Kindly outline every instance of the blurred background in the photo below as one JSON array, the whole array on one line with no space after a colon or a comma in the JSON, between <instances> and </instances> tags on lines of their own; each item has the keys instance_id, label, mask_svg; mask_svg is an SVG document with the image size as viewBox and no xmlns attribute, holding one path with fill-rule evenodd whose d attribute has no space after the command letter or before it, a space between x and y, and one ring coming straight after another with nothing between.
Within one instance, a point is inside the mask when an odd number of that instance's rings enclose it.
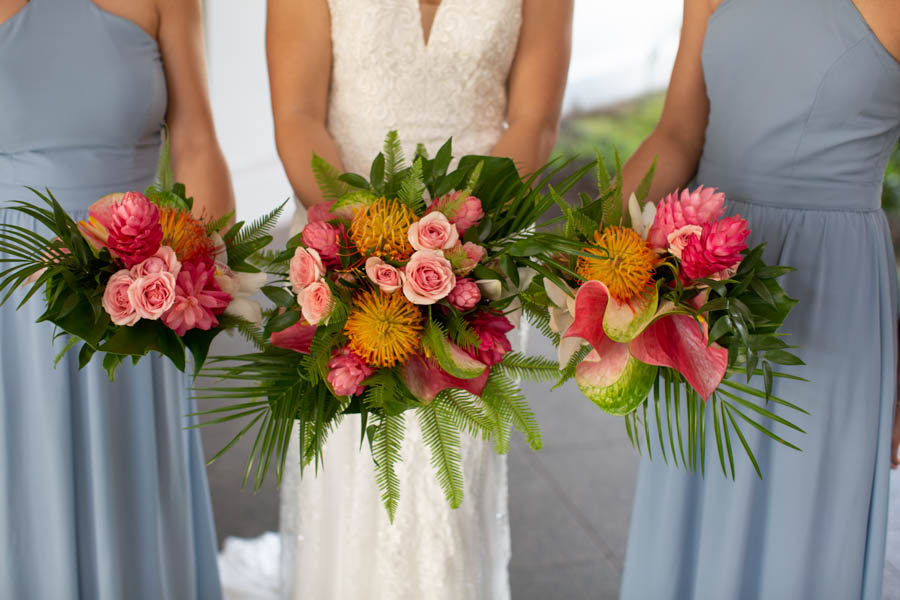
<instances>
[{"instance_id":1,"label":"blurred background","mask_svg":"<svg viewBox=\"0 0 900 600\"><path fill-rule=\"evenodd\" d=\"M547 386L534 385L526 387L545 435L545 450L533 454L521 443L514 445L509 456L510 515L512 530L511 582L514 600L616 598L625 550L638 460L627 439L620 420L604 416L572 386L547 395ZM677 48L682 3L675 0L576 0L573 57L557 154L592 157L597 149L610 157L614 145L623 157L629 156L657 122ZM270 108L264 45L265 3L260 0L217 0L206 4L207 43L212 100L219 136L233 175L240 219L249 220L268 211L292 195L276 153ZM256 493L239 485L249 447L240 445L208 468L220 545L230 536L253 537L278 528L278 492L273 483ZM894 473L885 598L900 600L900 473ZM897 245L900 240L900 153L895 153L886 177L884 203ZM239 428L217 427L202 431L207 455L213 456ZM533 331L527 350L553 356L552 346ZM277 581L260 581L261 594L267 586L277 589Z\"/></svg>"}]
</instances>

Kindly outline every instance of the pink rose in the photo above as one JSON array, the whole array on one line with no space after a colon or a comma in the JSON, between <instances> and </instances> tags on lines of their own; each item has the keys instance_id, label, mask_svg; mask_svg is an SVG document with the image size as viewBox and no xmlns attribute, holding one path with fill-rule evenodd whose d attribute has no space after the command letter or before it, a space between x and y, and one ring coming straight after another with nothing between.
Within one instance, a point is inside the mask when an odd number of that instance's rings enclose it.
<instances>
[{"instance_id":1,"label":"pink rose","mask_svg":"<svg viewBox=\"0 0 900 600\"><path fill-rule=\"evenodd\" d=\"M176 277L171 272L161 271L135 279L128 289L128 296L131 303L140 318L151 320L157 320L173 306L175 299Z\"/></svg>"},{"instance_id":2,"label":"pink rose","mask_svg":"<svg viewBox=\"0 0 900 600\"><path fill-rule=\"evenodd\" d=\"M481 200L474 196L463 196L461 191L456 191L436 199L429 208L428 213L438 211L446 215L450 222L455 224L460 235L464 235L468 229L477 225L484 217Z\"/></svg>"},{"instance_id":3,"label":"pink rose","mask_svg":"<svg viewBox=\"0 0 900 600\"><path fill-rule=\"evenodd\" d=\"M295 252L294 256L291 260L289 270L289 278L295 293L299 294L303 288L319 280L325 273L325 269L322 263L320 255L315 249L298 247Z\"/></svg>"},{"instance_id":4,"label":"pink rose","mask_svg":"<svg viewBox=\"0 0 900 600\"><path fill-rule=\"evenodd\" d=\"M702 227L698 225L685 225L675 230L667 236L669 253L681 259L683 249L693 237L700 237L702 231Z\"/></svg>"},{"instance_id":5,"label":"pink rose","mask_svg":"<svg viewBox=\"0 0 900 600\"><path fill-rule=\"evenodd\" d=\"M102 298L102 305L114 324L122 326L133 326L140 318L130 300L128 291L134 280L128 270L120 270L111 277L108 282Z\"/></svg>"},{"instance_id":6,"label":"pink rose","mask_svg":"<svg viewBox=\"0 0 900 600\"><path fill-rule=\"evenodd\" d=\"M365 271L370 280L378 286L384 293L392 293L399 289L402 285L400 275L400 271L394 267L386 263L380 257L369 257L365 264Z\"/></svg>"},{"instance_id":7,"label":"pink rose","mask_svg":"<svg viewBox=\"0 0 900 600\"><path fill-rule=\"evenodd\" d=\"M330 287L322 280L311 283L298 293L298 302L301 307L301 312L304 319L311 325L318 325L328 314L332 307L332 296Z\"/></svg>"},{"instance_id":8,"label":"pink rose","mask_svg":"<svg viewBox=\"0 0 900 600\"><path fill-rule=\"evenodd\" d=\"M161 246L153 257L148 258L131 268L131 276L136 279L153 273L168 272L176 277L181 269L181 264L178 260L175 252L169 246Z\"/></svg>"},{"instance_id":9,"label":"pink rose","mask_svg":"<svg viewBox=\"0 0 900 600\"><path fill-rule=\"evenodd\" d=\"M450 304L455 308L459 310L468 310L474 307L481 299L481 293L477 284L471 279L459 279L456 285L451 291L447 297Z\"/></svg>"},{"instance_id":10,"label":"pink rose","mask_svg":"<svg viewBox=\"0 0 900 600\"><path fill-rule=\"evenodd\" d=\"M445 215L439 212L431 212L415 223L410 226L408 234L409 241L415 250L445 250L453 247L459 242L459 233L456 228Z\"/></svg>"},{"instance_id":11,"label":"pink rose","mask_svg":"<svg viewBox=\"0 0 900 600\"><path fill-rule=\"evenodd\" d=\"M345 347L337 352L328 364L329 372L326 378L337 396L352 396L359 395L366 389L361 383L375 372L359 356Z\"/></svg>"},{"instance_id":12,"label":"pink rose","mask_svg":"<svg viewBox=\"0 0 900 600\"><path fill-rule=\"evenodd\" d=\"M421 305L431 305L446 297L456 285L456 279L449 261L445 259L440 251L428 250L414 252L401 275L404 295L414 304Z\"/></svg>"},{"instance_id":13,"label":"pink rose","mask_svg":"<svg viewBox=\"0 0 900 600\"><path fill-rule=\"evenodd\" d=\"M323 262L332 265L339 264L339 254L340 250L339 241L339 230L334 226L324 221L314 221L305 226L302 232L302 240L305 246L316 250L320 256Z\"/></svg>"}]
</instances>

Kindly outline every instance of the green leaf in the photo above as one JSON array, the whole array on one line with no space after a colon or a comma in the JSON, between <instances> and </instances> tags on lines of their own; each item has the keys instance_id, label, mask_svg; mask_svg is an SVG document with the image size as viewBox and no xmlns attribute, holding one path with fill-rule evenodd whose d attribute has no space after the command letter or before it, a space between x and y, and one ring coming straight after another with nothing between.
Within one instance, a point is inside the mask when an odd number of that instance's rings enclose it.
<instances>
[{"instance_id":1,"label":"green leaf","mask_svg":"<svg viewBox=\"0 0 900 600\"><path fill-rule=\"evenodd\" d=\"M375 475L377 484L382 493L382 500L392 524L399 504L400 482L396 472L396 465L402 460L401 452L405 429L405 419L404 415L391 416L383 415L375 428L371 440L372 452L375 463Z\"/></svg>"},{"instance_id":2,"label":"green leaf","mask_svg":"<svg viewBox=\"0 0 900 600\"><path fill-rule=\"evenodd\" d=\"M657 167L658 159L658 155L653 161L650 168L643 178L635 192L635 194L639 202L643 203L647 199Z\"/></svg>"},{"instance_id":3,"label":"green leaf","mask_svg":"<svg viewBox=\"0 0 900 600\"><path fill-rule=\"evenodd\" d=\"M299 310L289 310L276 316L269 320L266 326L266 331L270 333L283 331L300 321L302 315Z\"/></svg>"},{"instance_id":4,"label":"green leaf","mask_svg":"<svg viewBox=\"0 0 900 600\"><path fill-rule=\"evenodd\" d=\"M385 157L383 153L379 153L373 162L371 167L369 180L372 186L375 189L382 192L384 188L383 184L385 175Z\"/></svg>"},{"instance_id":5,"label":"green leaf","mask_svg":"<svg viewBox=\"0 0 900 600\"><path fill-rule=\"evenodd\" d=\"M433 165L433 174L436 179L443 177L447 172L447 170L452 160L452 137L440 148L435 157Z\"/></svg>"},{"instance_id":6,"label":"green leaf","mask_svg":"<svg viewBox=\"0 0 900 600\"><path fill-rule=\"evenodd\" d=\"M402 145L397 131L390 131L386 137L384 146L385 168L385 185L389 185L396 175L405 168L405 160Z\"/></svg>"},{"instance_id":7,"label":"green leaf","mask_svg":"<svg viewBox=\"0 0 900 600\"><path fill-rule=\"evenodd\" d=\"M288 308L293 307L297 301L293 294L292 294L284 288L273 286L265 286L260 289L277 307Z\"/></svg>"},{"instance_id":8,"label":"green leaf","mask_svg":"<svg viewBox=\"0 0 900 600\"><path fill-rule=\"evenodd\" d=\"M424 214L426 207L423 195L426 189L423 178L422 167L422 159L417 159L409 173L402 183L398 197L398 201L412 210L415 214L420 215Z\"/></svg>"},{"instance_id":9,"label":"green leaf","mask_svg":"<svg viewBox=\"0 0 900 600\"><path fill-rule=\"evenodd\" d=\"M451 508L457 508L462 504L464 496L464 488L461 464L459 430L461 425L456 419L445 398L439 396L429 405L421 406L417 411L424 441L431 451L431 462L436 472L438 481Z\"/></svg>"},{"instance_id":10,"label":"green leaf","mask_svg":"<svg viewBox=\"0 0 900 600\"><path fill-rule=\"evenodd\" d=\"M349 192L348 186L339 179L339 173L337 169L317 154L313 154L312 163L312 170L323 197L327 201L336 200Z\"/></svg>"}]
</instances>

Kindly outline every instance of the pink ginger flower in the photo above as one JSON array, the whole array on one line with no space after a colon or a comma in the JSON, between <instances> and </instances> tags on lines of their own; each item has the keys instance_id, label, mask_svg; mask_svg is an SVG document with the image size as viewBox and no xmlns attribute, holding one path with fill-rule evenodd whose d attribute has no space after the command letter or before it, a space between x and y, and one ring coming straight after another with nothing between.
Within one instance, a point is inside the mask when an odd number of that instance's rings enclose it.
<instances>
[{"instance_id":1,"label":"pink ginger flower","mask_svg":"<svg viewBox=\"0 0 900 600\"><path fill-rule=\"evenodd\" d=\"M681 270L682 274L691 280L710 277L720 272L730 270L740 263L742 259L741 252L747 248L746 240L750 232L747 222L738 216L726 218L716 222L703 224L701 236L691 238L683 248Z\"/></svg>"},{"instance_id":2,"label":"pink ginger flower","mask_svg":"<svg viewBox=\"0 0 900 600\"><path fill-rule=\"evenodd\" d=\"M327 266L335 266L340 264L339 256L340 248L339 241L341 232L338 228L325 221L315 221L310 223L303 229L302 236L302 241L309 248L315 249L320 256L323 263Z\"/></svg>"},{"instance_id":3,"label":"pink ginger flower","mask_svg":"<svg viewBox=\"0 0 900 600\"><path fill-rule=\"evenodd\" d=\"M481 293L477 284L471 279L458 279L456 286L451 291L447 297L447 299L452 306L459 310L468 310L474 308L481 299Z\"/></svg>"},{"instance_id":4,"label":"pink ginger flower","mask_svg":"<svg viewBox=\"0 0 900 600\"><path fill-rule=\"evenodd\" d=\"M460 236L464 235L468 229L479 224L484 217L481 200L474 196L463 196L461 191L456 191L435 199L428 210L429 213L438 211L444 214L451 223L455 224Z\"/></svg>"},{"instance_id":5,"label":"pink ginger flower","mask_svg":"<svg viewBox=\"0 0 900 600\"><path fill-rule=\"evenodd\" d=\"M361 394L365 388L361 383L375 373L361 358L346 347L336 352L328 364L329 372L326 378L337 396L353 396Z\"/></svg>"},{"instance_id":6,"label":"pink ginger flower","mask_svg":"<svg viewBox=\"0 0 900 600\"><path fill-rule=\"evenodd\" d=\"M672 193L659 202L654 222L649 231L648 242L655 248L665 250L668 246L668 235L688 225L702 225L716 221L724 215L725 209L724 205L725 195L714 188L705 188L701 186L694 191L686 190Z\"/></svg>"},{"instance_id":7,"label":"pink ginger flower","mask_svg":"<svg viewBox=\"0 0 900 600\"><path fill-rule=\"evenodd\" d=\"M129 268L155 255L160 246L163 236L158 207L140 193L128 192L112 206L106 244L110 251L121 259L125 266Z\"/></svg>"},{"instance_id":8,"label":"pink ginger flower","mask_svg":"<svg viewBox=\"0 0 900 600\"><path fill-rule=\"evenodd\" d=\"M471 348L466 351L469 355L491 367L502 361L503 355L512 349L511 344L505 335L515 328L510 321L501 313L492 311L480 311L468 322L480 339L480 346L476 348Z\"/></svg>"},{"instance_id":9,"label":"pink ginger flower","mask_svg":"<svg viewBox=\"0 0 900 600\"><path fill-rule=\"evenodd\" d=\"M232 299L230 295L220 289L215 277L215 265L208 265L203 262L184 262L176 281L175 298L173 305L162 317L163 323L182 337L188 330L195 329L208 330L218 325L217 316L225 311Z\"/></svg>"}]
</instances>

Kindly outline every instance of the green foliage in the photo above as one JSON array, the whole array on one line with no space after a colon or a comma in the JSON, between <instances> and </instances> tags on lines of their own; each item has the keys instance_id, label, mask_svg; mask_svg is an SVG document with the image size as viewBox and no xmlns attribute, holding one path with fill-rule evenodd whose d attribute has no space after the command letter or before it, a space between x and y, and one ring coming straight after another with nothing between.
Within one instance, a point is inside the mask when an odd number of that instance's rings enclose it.
<instances>
[{"instance_id":1,"label":"green foliage","mask_svg":"<svg viewBox=\"0 0 900 600\"><path fill-rule=\"evenodd\" d=\"M418 407L417 413L424 441L431 451L431 461L436 473L437 479L451 508L458 508L462 503L464 495L459 433L463 425L445 397L438 395L431 404Z\"/></svg>"},{"instance_id":2,"label":"green foliage","mask_svg":"<svg viewBox=\"0 0 900 600\"><path fill-rule=\"evenodd\" d=\"M337 170L325 160L314 153L311 166L314 176L325 200L336 200L350 192L349 186L345 183L339 180L339 174Z\"/></svg>"},{"instance_id":3,"label":"green foliage","mask_svg":"<svg viewBox=\"0 0 900 600\"><path fill-rule=\"evenodd\" d=\"M396 472L396 464L401 461L401 451L405 428L405 415L390 416L385 414L381 418L377 426L373 426L374 432L372 436L372 450L376 471L376 482L382 493L382 500L388 513L389 519L393 522L399 502L400 488L400 482Z\"/></svg>"}]
</instances>

